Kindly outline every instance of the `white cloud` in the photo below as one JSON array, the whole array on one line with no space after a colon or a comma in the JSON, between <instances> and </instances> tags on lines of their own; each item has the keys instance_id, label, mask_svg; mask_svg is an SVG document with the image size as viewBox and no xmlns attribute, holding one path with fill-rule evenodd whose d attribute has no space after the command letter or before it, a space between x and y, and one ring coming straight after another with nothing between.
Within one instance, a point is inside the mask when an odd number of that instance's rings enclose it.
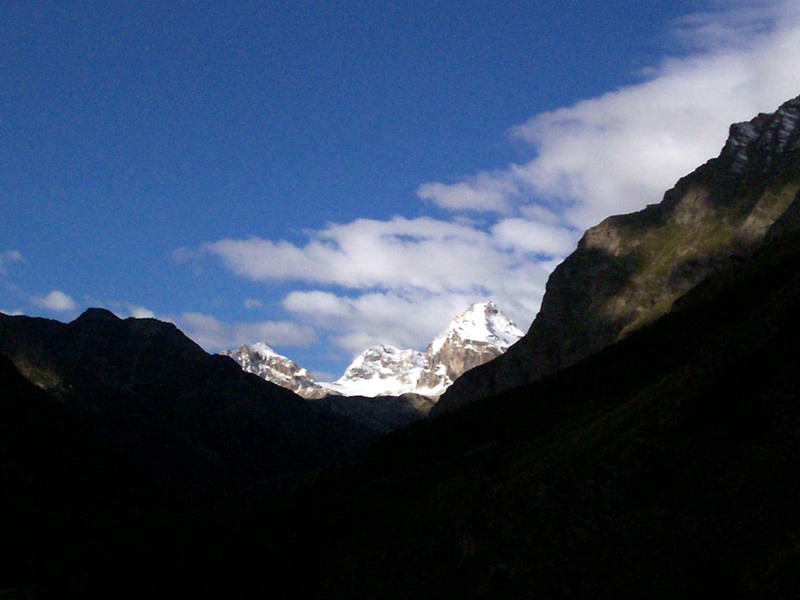
<instances>
[{"instance_id":1,"label":"white cloud","mask_svg":"<svg viewBox=\"0 0 800 600\"><path fill-rule=\"evenodd\" d=\"M485 295L415 293L403 295L392 292L369 292L350 299L326 292L312 291L308 292L291 292L284 301L284 307L301 319L305 319L326 330L336 345L352 354L358 354L368 347L380 343L406 348L422 349L453 317L475 301L485 299ZM505 294L498 302L503 309L519 308L518 304ZM523 291L527 297L534 297L542 291L529 284ZM528 314L531 307L524 307L520 312Z\"/></svg>"},{"instance_id":2,"label":"white cloud","mask_svg":"<svg viewBox=\"0 0 800 600\"><path fill-rule=\"evenodd\" d=\"M424 290L430 292L467 291L492 285L493 280L515 268L514 259L485 232L476 227L427 218L410 219L396 217L387 221L361 219L347 224L333 224L323 231L312 233L312 238L305 246L297 246L284 241L276 242L259 238L221 240L205 247L209 252L222 258L227 266L237 274L255 280L301 281L359 289Z\"/></svg>"},{"instance_id":3,"label":"white cloud","mask_svg":"<svg viewBox=\"0 0 800 600\"><path fill-rule=\"evenodd\" d=\"M128 305L128 311L131 317L144 319L147 318L155 318L155 313L152 311L142 306Z\"/></svg>"},{"instance_id":4,"label":"white cloud","mask_svg":"<svg viewBox=\"0 0 800 600\"><path fill-rule=\"evenodd\" d=\"M577 236L576 231L553 225L520 218L508 218L500 221L492 227L492 233L498 244L513 250L547 256L565 256L576 248Z\"/></svg>"},{"instance_id":5,"label":"white cloud","mask_svg":"<svg viewBox=\"0 0 800 600\"><path fill-rule=\"evenodd\" d=\"M256 238L220 241L206 246L207 251L222 258L225 264L237 274L259 281L279 280L304 282L325 288L290 292L282 305L299 320L328 332L339 346L349 351L361 352L365 344L386 343L407 347L421 348L456 314L473 302L492 298L514 319L526 327L538 308L548 273L537 261L534 254L561 257L575 245L575 232L566 234L548 224L507 220L488 232L466 223L453 223L429 218L409 219L397 217L387 221L361 219L351 223L330 225L323 231L310 233L311 238L304 246ZM516 227L525 237L518 241L511 240Z\"/></svg>"},{"instance_id":6,"label":"white cloud","mask_svg":"<svg viewBox=\"0 0 800 600\"><path fill-rule=\"evenodd\" d=\"M483 172L462 182L452 184L428 183L422 185L416 190L419 198L430 201L443 208L456 211L465 210L480 212L487 212L508 213L511 208L510 200L519 194L518 185L513 181L487 172Z\"/></svg>"},{"instance_id":7,"label":"white cloud","mask_svg":"<svg viewBox=\"0 0 800 600\"><path fill-rule=\"evenodd\" d=\"M264 307L264 303L256 299L249 298L244 301L244 305L246 309L250 310L262 308Z\"/></svg>"},{"instance_id":8,"label":"white cloud","mask_svg":"<svg viewBox=\"0 0 800 600\"><path fill-rule=\"evenodd\" d=\"M530 147L531 159L499 169L488 168L461 180L424 183L417 188L418 198L451 212L452 220L394 217L386 221L362 219L309 232L306 244L259 238L221 240L204 246L203 251L219 258L235 274L256 281L302 282L313 289L288 293L282 306L300 322L313 325L347 351L358 352L376 342L420 348L470 302L491 298L523 328L527 327L539 306L548 272L573 248L580 232L612 214L629 212L658 201L677 180L720 152L730 124L776 108L780 103L800 93L800 1L785 2L724 2L714 11L686 16L674 24L674 52L642 75L641 82L537 116L509 130L510 137ZM212 322L205 330L216 331Z\"/></svg>"},{"instance_id":9,"label":"white cloud","mask_svg":"<svg viewBox=\"0 0 800 600\"><path fill-rule=\"evenodd\" d=\"M291 346L307 346L317 341L316 335L311 327L284 321L268 321L249 323L229 323L221 321L210 315L196 312L185 312L179 316L164 319L174 323L188 336L209 352L235 348L242 344L252 344L258 342L265 342L272 346L286 345Z\"/></svg>"},{"instance_id":10,"label":"white cloud","mask_svg":"<svg viewBox=\"0 0 800 600\"><path fill-rule=\"evenodd\" d=\"M350 316L352 312L349 300L333 293L315 290L317 291L302 292L298 291L289 293L284 300L283 304L286 309L296 314L302 314L307 318L323 323L330 323L332 319L336 320Z\"/></svg>"},{"instance_id":11,"label":"white cloud","mask_svg":"<svg viewBox=\"0 0 800 600\"><path fill-rule=\"evenodd\" d=\"M798 5L795 1L728 0L723 3L718 3L718 9L706 12L689 14L677 20L673 32L673 37L686 48L690 50L696 50L747 48L755 38L774 32L777 25L785 21L796 19L798 15Z\"/></svg>"},{"instance_id":12,"label":"white cloud","mask_svg":"<svg viewBox=\"0 0 800 600\"><path fill-rule=\"evenodd\" d=\"M6 251L0 252L0 274L6 273L9 266L16 263L24 262L24 258L22 254L18 251L14 250L8 250Z\"/></svg>"},{"instance_id":13,"label":"white cloud","mask_svg":"<svg viewBox=\"0 0 800 600\"><path fill-rule=\"evenodd\" d=\"M58 312L67 312L75 310L77 306L75 302L70 296L59 290L54 290L43 297L34 297L33 302L39 307Z\"/></svg>"},{"instance_id":14,"label":"white cloud","mask_svg":"<svg viewBox=\"0 0 800 600\"><path fill-rule=\"evenodd\" d=\"M568 223L583 230L612 214L632 211L660 200L664 192L680 178L719 152L730 123L750 118L759 112L774 110L780 103L800 93L800 29L796 2L729 4L727 10L695 15L679 21L677 32L681 40L695 48L692 54L667 59L651 71L645 81L574 105L538 115L511 130L511 136L531 144L536 156L530 161L493 172L490 182L482 172L479 187L472 178L449 185L434 183L422 185L446 193L480 193L481 189L512 190L494 201L497 205L546 201L550 205L560 206Z\"/></svg>"}]
</instances>

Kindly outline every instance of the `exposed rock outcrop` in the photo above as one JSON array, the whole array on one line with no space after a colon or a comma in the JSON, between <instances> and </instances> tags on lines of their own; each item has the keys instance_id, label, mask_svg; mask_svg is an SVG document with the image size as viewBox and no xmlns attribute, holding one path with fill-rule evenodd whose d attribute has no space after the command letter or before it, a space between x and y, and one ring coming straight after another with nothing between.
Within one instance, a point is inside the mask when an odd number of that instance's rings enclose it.
<instances>
[{"instance_id":1,"label":"exposed rock outcrop","mask_svg":"<svg viewBox=\"0 0 800 600\"><path fill-rule=\"evenodd\" d=\"M277 353L265 343L257 343L249 347L244 344L236 350L227 350L220 353L233 359L246 371L257 375L261 378L291 390L300 396L307 399L319 399L331 393L316 382L307 370L288 358Z\"/></svg>"}]
</instances>

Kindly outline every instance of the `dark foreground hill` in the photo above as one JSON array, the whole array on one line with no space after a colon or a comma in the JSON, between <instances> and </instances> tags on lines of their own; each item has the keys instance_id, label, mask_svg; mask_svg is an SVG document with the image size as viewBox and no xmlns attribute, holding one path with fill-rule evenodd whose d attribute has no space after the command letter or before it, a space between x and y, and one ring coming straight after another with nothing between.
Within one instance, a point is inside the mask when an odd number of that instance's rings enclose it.
<instances>
[{"instance_id":1,"label":"dark foreground hill","mask_svg":"<svg viewBox=\"0 0 800 600\"><path fill-rule=\"evenodd\" d=\"M346 418L331 414L282 388L245 373L229 358L209 355L170 324L151 319L120 319L104 309L90 309L72 323L0 315L0 353L7 355L28 379L47 391L68 412L105 439L147 475L189 497L221 497L240 494L248 490L277 488L308 472L353 460L373 435Z\"/></svg>"},{"instance_id":2,"label":"dark foreground hill","mask_svg":"<svg viewBox=\"0 0 800 600\"><path fill-rule=\"evenodd\" d=\"M22 376L7 357L0 357L0 504L0 590L33 582L72 581L83 571L99 570L124 545L113 542L115 537L141 524L137 516L157 506L157 495L144 476L107 440ZM92 552L90 547L102 544L107 550L101 553Z\"/></svg>"},{"instance_id":3,"label":"dark foreground hill","mask_svg":"<svg viewBox=\"0 0 800 600\"><path fill-rule=\"evenodd\" d=\"M620 598L667 597L794 597L800 584L800 332L800 237L794 235L769 244L753 260L734 266L696 288L665 317L594 356L554 376L389 437L379 444L352 478L333 483L339 503L324 505L335 517L327 521L329 543L319 558L322 596L341 598L540 598L563 597Z\"/></svg>"},{"instance_id":4,"label":"dark foreground hill","mask_svg":"<svg viewBox=\"0 0 800 600\"><path fill-rule=\"evenodd\" d=\"M226 564L217 547L226 547L227 527L246 506L307 482L323 469L352 462L376 435L344 417L335 415L253 375L244 373L230 358L210 356L170 324L151 319L120 319L105 310L91 309L69 324L39 318L0 316L0 597L21 597L116 597L146 593L159 577L191 587L200 586L206 558L213 557ZM219 581L223 573L206 564L209 578Z\"/></svg>"}]
</instances>

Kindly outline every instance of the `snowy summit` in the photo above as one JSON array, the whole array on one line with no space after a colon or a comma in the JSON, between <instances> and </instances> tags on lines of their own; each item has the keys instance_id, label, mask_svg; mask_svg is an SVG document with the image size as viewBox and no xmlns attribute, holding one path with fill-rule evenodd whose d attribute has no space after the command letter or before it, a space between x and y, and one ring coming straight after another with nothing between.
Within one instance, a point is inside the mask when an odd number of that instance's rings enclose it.
<instances>
[{"instance_id":1,"label":"snowy summit","mask_svg":"<svg viewBox=\"0 0 800 600\"><path fill-rule=\"evenodd\" d=\"M334 382L316 382L307 371L289 359L277 353L264 343L241 347L237 350L222 352L235 360L247 371L290 389L307 399L318 399L329 393L350 396L396 396L412 393L436 399L463 373L500 355L524 334L490 301L474 304L454 318L447 327L435 337L424 352L411 349L401 349L388 345L376 345L367 349L354 360L339 379Z\"/></svg>"},{"instance_id":2,"label":"snowy summit","mask_svg":"<svg viewBox=\"0 0 800 600\"><path fill-rule=\"evenodd\" d=\"M400 350L394 347L381 345L372 347L356 358L338 381L320 384L340 394L371 396L414 393L435 398L440 396L461 374L503 353L512 344L522 337L523 333L492 302L488 301L474 304L454 318L445 330L439 333L429 345L424 353L414 350Z\"/></svg>"}]
</instances>

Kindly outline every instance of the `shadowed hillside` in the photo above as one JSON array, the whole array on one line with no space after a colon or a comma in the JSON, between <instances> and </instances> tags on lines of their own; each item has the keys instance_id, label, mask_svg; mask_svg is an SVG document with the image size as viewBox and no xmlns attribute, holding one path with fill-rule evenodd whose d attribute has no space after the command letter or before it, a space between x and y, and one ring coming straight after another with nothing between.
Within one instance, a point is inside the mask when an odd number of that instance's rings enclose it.
<instances>
[{"instance_id":1,"label":"shadowed hillside","mask_svg":"<svg viewBox=\"0 0 800 600\"><path fill-rule=\"evenodd\" d=\"M324 557L326 593L334 597L462 597L704 597L718 592L729 597L789 597L800 582L800 520L795 509L800 501L800 378L800 238L795 236L770 245L751 262L725 272L698 287L669 315L593 357L557 375L389 437L373 449L361 470L347 484L337 515L351 515L346 525L329 523L339 535Z\"/></svg>"},{"instance_id":2,"label":"shadowed hillside","mask_svg":"<svg viewBox=\"0 0 800 600\"><path fill-rule=\"evenodd\" d=\"M0 351L10 357L23 374L59 399L65 409L77 415L144 470L163 483L192 496L218 496L258 489L280 489L309 471L351 461L374 435L346 418L328 412L305 401L285 389L245 373L229 358L209 355L170 324L151 319L120 319L106 310L90 309L72 323L0 315Z\"/></svg>"}]
</instances>

